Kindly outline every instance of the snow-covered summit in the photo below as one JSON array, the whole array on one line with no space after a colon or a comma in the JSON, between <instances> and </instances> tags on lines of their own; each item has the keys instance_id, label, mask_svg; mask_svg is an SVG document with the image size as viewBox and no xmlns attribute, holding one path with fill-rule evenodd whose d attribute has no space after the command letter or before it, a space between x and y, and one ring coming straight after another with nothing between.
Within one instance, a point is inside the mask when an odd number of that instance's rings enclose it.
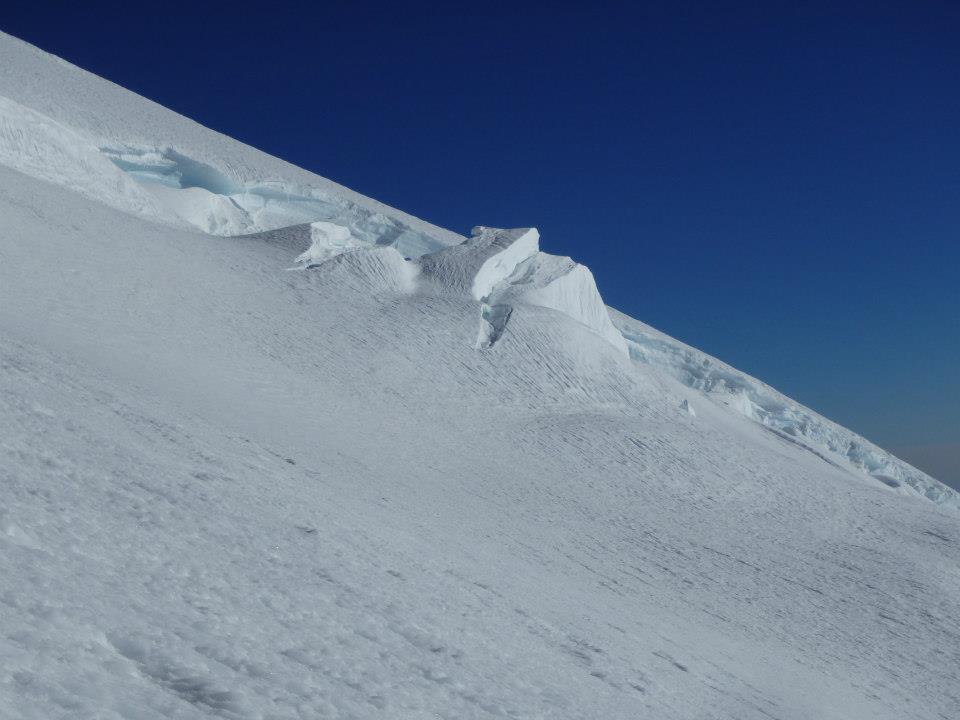
<instances>
[{"instance_id":1,"label":"snow-covered summit","mask_svg":"<svg viewBox=\"0 0 960 720\"><path fill-rule=\"evenodd\" d=\"M563 717L768 720L948 718L960 702L960 526L955 492L750 377L605 306L588 268L542 251L537 230L476 228L469 239L446 231L231 140L8 36L0 35L0 579L0 716L14 720L65 718L504 718Z\"/></svg>"}]
</instances>

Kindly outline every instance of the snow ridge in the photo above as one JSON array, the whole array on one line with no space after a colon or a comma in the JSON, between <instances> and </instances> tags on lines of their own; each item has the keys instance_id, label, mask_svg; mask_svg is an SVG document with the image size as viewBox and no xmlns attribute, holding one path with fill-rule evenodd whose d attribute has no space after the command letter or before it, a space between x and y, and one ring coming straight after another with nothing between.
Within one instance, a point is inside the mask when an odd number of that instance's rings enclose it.
<instances>
[{"instance_id":1,"label":"snow ridge","mask_svg":"<svg viewBox=\"0 0 960 720\"><path fill-rule=\"evenodd\" d=\"M234 188L242 188L266 199L279 193L282 198L292 197L296 208L301 198L311 201L332 202L344 213L353 212L360 216L384 216L396 225L433 240L439 247L462 242L463 236L429 223L209 129L150 100L73 65L7 34L0 32L0 96L26 107L73 131L109 157L139 163L138 156L152 160L155 155L165 156L168 161L210 169ZM277 228L290 222L249 228L245 232ZM300 222L333 218L303 216Z\"/></svg>"},{"instance_id":2,"label":"snow ridge","mask_svg":"<svg viewBox=\"0 0 960 720\"><path fill-rule=\"evenodd\" d=\"M763 383L702 352L688 346L636 320L614 310L610 310L614 323L628 343L630 355L635 361L658 368L687 386L701 392L718 404L755 421L784 438L813 450L826 460L866 475L901 493L918 495L940 505L960 509L960 494L853 432L836 424L785 396Z\"/></svg>"}]
</instances>

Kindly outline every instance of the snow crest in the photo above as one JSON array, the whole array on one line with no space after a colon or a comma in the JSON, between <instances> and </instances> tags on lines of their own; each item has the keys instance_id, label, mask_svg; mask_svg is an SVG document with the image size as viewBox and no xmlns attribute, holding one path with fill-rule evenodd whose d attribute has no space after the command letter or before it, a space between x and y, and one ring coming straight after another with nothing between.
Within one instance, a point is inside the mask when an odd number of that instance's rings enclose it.
<instances>
[{"instance_id":1,"label":"snow crest","mask_svg":"<svg viewBox=\"0 0 960 720\"><path fill-rule=\"evenodd\" d=\"M55 184L130 214L177 227L190 227L211 235L230 236L258 233L300 224L330 223L348 227L357 239L369 244L392 245L406 256L415 257L449 246L449 233L431 233L322 188L275 178L266 178L241 181L230 174L164 144L150 146L127 143L103 143L99 139L0 94L0 163L27 175Z\"/></svg>"},{"instance_id":2,"label":"snow crest","mask_svg":"<svg viewBox=\"0 0 960 720\"><path fill-rule=\"evenodd\" d=\"M355 242L356 247L363 244L392 245L405 255L415 257L444 248L449 244L446 240L413 228L380 212L374 212L324 189L279 179L263 179L241 182L209 165L168 147L126 146L102 147L103 155L156 198L162 207L185 223L209 234L227 236L257 233L303 224L313 224L319 247L335 248L339 242ZM338 237L336 226L347 227L353 240Z\"/></svg>"},{"instance_id":3,"label":"snow crest","mask_svg":"<svg viewBox=\"0 0 960 720\"><path fill-rule=\"evenodd\" d=\"M101 154L95 144L77 132L41 113L0 96L0 163L32 177L60 185L109 206L155 220L176 222L175 215L153 196Z\"/></svg>"},{"instance_id":4,"label":"snow crest","mask_svg":"<svg viewBox=\"0 0 960 720\"><path fill-rule=\"evenodd\" d=\"M626 355L627 347L622 336L613 325L589 269L566 257L550 255L539 250L539 233L535 228L501 229L478 226L473 229L472 237L462 244L422 258L421 263L427 273L449 288L465 292L481 303L477 348L484 349L493 346L502 335L516 306L529 305L553 309L586 326Z\"/></svg>"}]
</instances>

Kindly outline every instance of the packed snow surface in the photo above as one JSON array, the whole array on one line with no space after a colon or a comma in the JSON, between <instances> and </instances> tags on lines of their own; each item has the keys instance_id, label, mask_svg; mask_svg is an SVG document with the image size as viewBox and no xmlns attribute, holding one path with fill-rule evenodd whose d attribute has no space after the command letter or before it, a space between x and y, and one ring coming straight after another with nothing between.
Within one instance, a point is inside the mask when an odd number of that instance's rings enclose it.
<instances>
[{"instance_id":1,"label":"packed snow surface","mask_svg":"<svg viewBox=\"0 0 960 720\"><path fill-rule=\"evenodd\" d=\"M537 230L477 228L467 240L231 140L18 41L0 34L0 715L4 720L214 718L656 718L953 720L960 705L960 516L956 492L746 375L604 306L589 269L541 251Z\"/></svg>"}]
</instances>

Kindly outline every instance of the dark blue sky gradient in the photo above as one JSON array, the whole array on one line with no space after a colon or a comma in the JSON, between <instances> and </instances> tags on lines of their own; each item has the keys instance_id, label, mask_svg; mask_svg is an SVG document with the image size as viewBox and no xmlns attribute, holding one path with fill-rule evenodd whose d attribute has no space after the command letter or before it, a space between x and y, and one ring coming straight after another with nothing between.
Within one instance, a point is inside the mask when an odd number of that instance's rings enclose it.
<instances>
[{"instance_id":1,"label":"dark blue sky gradient","mask_svg":"<svg viewBox=\"0 0 960 720\"><path fill-rule=\"evenodd\" d=\"M468 5L329 3L108 3L92 2L56 9L48 2L0 10L1 28L210 126L426 219L465 233L473 224L540 227L543 248L590 265L607 302L733 364L887 447L957 443L960 431L960 3L717 3Z\"/></svg>"}]
</instances>

